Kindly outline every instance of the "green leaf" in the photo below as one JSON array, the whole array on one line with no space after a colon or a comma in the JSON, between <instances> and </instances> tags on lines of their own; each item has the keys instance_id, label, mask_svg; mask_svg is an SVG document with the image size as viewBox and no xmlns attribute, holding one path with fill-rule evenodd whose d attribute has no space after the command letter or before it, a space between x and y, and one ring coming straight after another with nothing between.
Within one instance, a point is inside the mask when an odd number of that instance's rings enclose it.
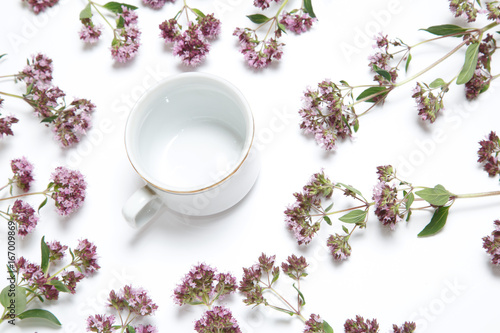
<instances>
[{"instance_id":1,"label":"green leaf","mask_svg":"<svg viewBox=\"0 0 500 333\"><path fill-rule=\"evenodd\" d=\"M280 274L280 270L279 269L274 272L273 273L273 278L271 284L271 285L275 283L278 279Z\"/></svg>"},{"instance_id":2,"label":"green leaf","mask_svg":"<svg viewBox=\"0 0 500 333\"><path fill-rule=\"evenodd\" d=\"M347 223L352 223L356 224L363 223L365 220L367 215L367 211L358 209L357 210L353 210L339 218L340 221Z\"/></svg>"},{"instance_id":3,"label":"green leaf","mask_svg":"<svg viewBox=\"0 0 500 333\"><path fill-rule=\"evenodd\" d=\"M388 82L391 82L392 78L390 73L388 71L381 69L378 67L374 65L373 68L374 71L378 74L385 78Z\"/></svg>"},{"instance_id":4,"label":"green leaf","mask_svg":"<svg viewBox=\"0 0 500 333\"><path fill-rule=\"evenodd\" d=\"M310 17L315 18L316 16L313 9L312 5L312 1L310 0L304 0L304 11L309 14Z\"/></svg>"},{"instance_id":5,"label":"green leaf","mask_svg":"<svg viewBox=\"0 0 500 333\"><path fill-rule=\"evenodd\" d=\"M121 29L124 28L125 24L125 20L124 20L123 16L120 16L117 21L116 26L117 29Z\"/></svg>"},{"instance_id":6,"label":"green leaf","mask_svg":"<svg viewBox=\"0 0 500 333\"><path fill-rule=\"evenodd\" d=\"M326 216L323 216L323 218L327 224L331 226L332 224L331 220L328 216L324 215Z\"/></svg>"},{"instance_id":7,"label":"green leaf","mask_svg":"<svg viewBox=\"0 0 500 333\"><path fill-rule=\"evenodd\" d=\"M195 13L197 16L202 18L206 16L203 12L198 9L194 8L191 8L191 11Z\"/></svg>"},{"instance_id":8,"label":"green leaf","mask_svg":"<svg viewBox=\"0 0 500 333\"><path fill-rule=\"evenodd\" d=\"M50 312L46 310L40 309L31 309L33 310L28 310L18 315L18 318L22 320L24 319L31 318L38 318L47 320L58 326L61 326L61 324L57 318Z\"/></svg>"},{"instance_id":9,"label":"green leaf","mask_svg":"<svg viewBox=\"0 0 500 333\"><path fill-rule=\"evenodd\" d=\"M461 37L463 32L464 33L468 30L464 28L456 25L447 24L442 25L432 26L426 29L422 29L420 30L426 31L430 33L435 35L442 36L454 34L457 34L456 37Z\"/></svg>"},{"instance_id":10,"label":"green leaf","mask_svg":"<svg viewBox=\"0 0 500 333\"><path fill-rule=\"evenodd\" d=\"M48 202L48 198L47 196L41 204L40 204L38 208L38 212L40 212L41 208L43 208L46 204Z\"/></svg>"},{"instance_id":11,"label":"green leaf","mask_svg":"<svg viewBox=\"0 0 500 333\"><path fill-rule=\"evenodd\" d=\"M286 28L283 24L278 21L277 20L277 25L279 29L280 30L284 33L286 34L287 32L286 33Z\"/></svg>"},{"instance_id":12,"label":"green leaf","mask_svg":"<svg viewBox=\"0 0 500 333\"><path fill-rule=\"evenodd\" d=\"M15 314L21 313L25 310L27 302L26 296L25 289L16 285L12 288L8 284L0 293L0 304L7 310L13 307L15 310Z\"/></svg>"},{"instance_id":13,"label":"green leaf","mask_svg":"<svg viewBox=\"0 0 500 333\"><path fill-rule=\"evenodd\" d=\"M332 327L325 321L323 321L323 331L326 333L334 333L334 331Z\"/></svg>"},{"instance_id":14,"label":"green leaf","mask_svg":"<svg viewBox=\"0 0 500 333\"><path fill-rule=\"evenodd\" d=\"M41 123L50 123L54 121L56 118L57 120L57 115L52 116L46 117L41 120Z\"/></svg>"},{"instance_id":15,"label":"green leaf","mask_svg":"<svg viewBox=\"0 0 500 333\"><path fill-rule=\"evenodd\" d=\"M70 292L70 291L64 283L59 280L51 280L49 283L49 285L53 285L58 291L63 292Z\"/></svg>"},{"instance_id":16,"label":"green leaf","mask_svg":"<svg viewBox=\"0 0 500 333\"><path fill-rule=\"evenodd\" d=\"M49 258L50 252L49 248L46 243L44 237L46 236L43 236L41 242L41 268L44 273L46 273L49 265Z\"/></svg>"},{"instance_id":17,"label":"green leaf","mask_svg":"<svg viewBox=\"0 0 500 333\"><path fill-rule=\"evenodd\" d=\"M419 196L430 204L436 206L442 206L446 204L449 200L452 193L447 190L441 185L437 185L433 188L428 188L414 192Z\"/></svg>"},{"instance_id":18,"label":"green leaf","mask_svg":"<svg viewBox=\"0 0 500 333\"><path fill-rule=\"evenodd\" d=\"M356 118L354 122L353 128L355 133L356 132L359 130L359 120Z\"/></svg>"},{"instance_id":19,"label":"green leaf","mask_svg":"<svg viewBox=\"0 0 500 333\"><path fill-rule=\"evenodd\" d=\"M80 20L86 19L90 19L92 16L91 4L89 2L86 7L80 12L80 17L79 15Z\"/></svg>"},{"instance_id":20,"label":"green leaf","mask_svg":"<svg viewBox=\"0 0 500 333\"><path fill-rule=\"evenodd\" d=\"M351 191L361 196L362 196L362 193L360 191L349 185L344 184L339 182L340 183L336 183L341 186L342 186Z\"/></svg>"},{"instance_id":21,"label":"green leaf","mask_svg":"<svg viewBox=\"0 0 500 333\"><path fill-rule=\"evenodd\" d=\"M104 3L103 7L115 13L123 13L122 6L128 7L127 8L132 10L136 10L138 7L131 5L123 3L115 2L109 2L105 4Z\"/></svg>"},{"instance_id":22,"label":"green leaf","mask_svg":"<svg viewBox=\"0 0 500 333\"><path fill-rule=\"evenodd\" d=\"M411 192L407 195L406 199L407 198L406 200L405 207L408 211L409 210L411 206L414 201L414 196L413 192Z\"/></svg>"},{"instance_id":23,"label":"green leaf","mask_svg":"<svg viewBox=\"0 0 500 333\"><path fill-rule=\"evenodd\" d=\"M446 83L443 79L439 78L437 78L429 84L429 87L433 89L446 85Z\"/></svg>"},{"instance_id":24,"label":"green leaf","mask_svg":"<svg viewBox=\"0 0 500 333\"><path fill-rule=\"evenodd\" d=\"M326 213L330 211L332 209L333 205L333 203L331 203L325 210Z\"/></svg>"},{"instance_id":25,"label":"green leaf","mask_svg":"<svg viewBox=\"0 0 500 333\"><path fill-rule=\"evenodd\" d=\"M2 54L1 56L0 54L0 59L7 55L8 54Z\"/></svg>"},{"instance_id":26,"label":"green leaf","mask_svg":"<svg viewBox=\"0 0 500 333\"><path fill-rule=\"evenodd\" d=\"M247 15L247 16L253 23L260 24L264 23L270 20L271 19L262 14L254 14L252 15Z\"/></svg>"},{"instance_id":27,"label":"green leaf","mask_svg":"<svg viewBox=\"0 0 500 333\"><path fill-rule=\"evenodd\" d=\"M479 45L480 44L476 42L469 45L466 51L465 60L463 67L461 71L458 76L456 83L459 85L467 83L473 77L478 61Z\"/></svg>"},{"instance_id":28,"label":"green leaf","mask_svg":"<svg viewBox=\"0 0 500 333\"><path fill-rule=\"evenodd\" d=\"M446 223L450 206L441 206L436 209L430 222L426 226L418 235L418 237L422 237L434 235L442 229Z\"/></svg>"},{"instance_id":29,"label":"green leaf","mask_svg":"<svg viewBox=\"0 0 500 333\"><path fill-rule=\"evenodd\" d=\"M375 86L377 87L372 87L368 88L362 92L360 94L357 98L356 100L358 101L371 96L373 97L369 99L365 101L367 102L375 102L374 97L380 96L381 97L385 96L388 92L388 88L383 86Z\"/></svg>"},{"instance_id":30,"label":"green leaf","mask_svg":"<svg viewBox=\"0 0 500 333\"><path fill-rule=\"evenodd\" d=\"M349 230L347 228L347 226L346 228L343 224L342 226L342 230L347 234L349 234Z\"/></svg>"},{"instance_id":31,"label":"green leaf","mask_svg":"<svg viewBox=\"0 0 500 333\"><path fill-rule=\"evenodd\" d=\"M409 53L406 61L405 68L405 72L408 72L409 65L412 59L412 57L411 53Z\"/></svg>"},{"instance_id":32,"label":"green leaf","mask_svg":"<svg viewBox=\"0 0 500 333\"><path fill-rule=\"evenodd\" d=\"M130 325L127 325L127 333L135 333L136 331L134 327Z\"/></svg>"},{"instance_id":33,"label":"green leaf","mask_svg":"<svg viewBox=\"0 0 500 333\"><path fill-rule=\"evenodd\" d=\"M302 306L304 306L306 304L305 299L302 293L295 285L294 283L293 286L298 293L299 296L302 301Z\"/></svg>"}]
</instances>

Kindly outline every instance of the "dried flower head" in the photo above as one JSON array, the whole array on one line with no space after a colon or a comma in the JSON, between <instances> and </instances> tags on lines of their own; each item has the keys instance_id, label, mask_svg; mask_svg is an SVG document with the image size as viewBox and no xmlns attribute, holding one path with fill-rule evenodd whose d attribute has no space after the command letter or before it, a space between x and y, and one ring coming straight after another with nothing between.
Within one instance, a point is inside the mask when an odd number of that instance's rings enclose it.
<instances>
[{"instance_id":1,"label":"dried flower head","mask_svg":"<svg viewBox=\"0 0 500 333\"><path fill-rule=\"evenodd\" d=\"M341 91L337 85L327 79L318 84L318 89L314 90L309 88L305 91L303 99L303 107L298 111L302 119L299 127L307 134L312 134L318 144L326 150L331 150L335 149L337 140L346 138L351 136L352 131L351 127L355 126L356 120L351 115L352 108L344 104L344 98Z\"/></svg>"},{"instance_id":2,"label":"dried flower head","mask_svg":"<svg viewBox=\"0 0 500 333\"><path fill-rule=\"evenodd\" d=\"M236 290L236 278L228 273L217 273L216 269L209 266L203 263L193 266L188 274L186 274L179 285L178 284L174 291L174 302L179 305L188 304L206 304L214 301L232 293Z\"/></svg>"},{"instance_id":3,"label":"dried flower head","mask_svg":"<svg viewBox=\"0 0 500 333\"><path fill-rule=\"evenodd\" d=\"M112 41L111 54L113 59L119 62L124 63L129 61L137 55L140 44L140 39L141 33L137 25L138 17L134 10L130 9L126 6L122 6L121 11L118 15L117 23L117 28L114 35L118 37Z\"/></svg>"},{"instance_id":4,"label":"dried flower head","mask_svg":"<svg viewBox=\"0 0 500 333\"><path fill-rule=\"evenodd\" d=\"M394 324L393 327L393 333L413 333L416 329L416 324L413 322L406 322L400 327L398 327L398 326Z\"/></svg>"},{"instance_id":5,"label":"dried flower head","mask_svg":"<svg viewBox=\"0 0 500 333\"><path fill-rule=\"evenodd\" d=\"M355 320L349 319L345 322L344 327L345 333L377 333L379 330L379 324L378 324L376 319L371 320L367 319L365 322L364 318L358 315Z\"/></svg>"},{"instance_id":6,"label":"dried flower head","mask_svg":"<svg viewBox=\"0 0 500 333\"><path fill-rule=\"evenodd\" d=\"M4 135L7 136L13 136L14 134L11 128L13 124L17 123L19 121L16 117L12 116L3 116L5 117L0 117L0 140ZM0 108L3 101L4 100L0 98Z\"/></svg>"},{"instance_id":7,"label":"dried flower head","mask_svg":"<svg viewBox=\"0 0 500 333\"><path fill-rule=\"evenodd\" d=\"M221 306L215 306L214 308L205 312L201 319L197 320L195 324L195 328L196 332L201 333L213 333L217 332L238 333L242 333L236 320L229 309Z\"/></svg>"},{"instance_id":8,"label":"dried flower head","mask_svg":"<svg viewBox=\"0 0 500 333\"><path fill-rule=\"evenodd\" d=\"M299 279L308 275L305 270L309 266L304 256L297 257L296 255L292 255L287 258L287 262L282 263L282 271L286 274L291 278L295 280L299 280Z\"/></svg>"},{"instance_id":9,"label":"dried flower head","mask_svg":"<svg viewBox=\"0 0 500 333\"><path fill-rule=\"evenodd\" d=\"M73 260L73 265L78 267L79 271L85 274L85 275L89 275L100 269L100 267L97 262L98 258L95 245L86 239L79 241L78 246L73 250L75 257Z\"/></svg>"},{"instance_id":10,"label":"dried flower head","mask_svg":"<svg viewBox=\"0 0 500 333\"><path fill-rule=\"evenodd\" d=\"M486 3L486 9L488 14L487 18L490 20L497 21L495 22L500 22L500 6L498 1L490 1Z\"/></svg>"},{"instance_id":11,"label":"dried flower head","mask_svg":"<svg viewBox=\"0 0 500 333\"><path fill-rule=\"evenodd\" d=\"M180 30L179 25L176 19L174 18L170 18L172 19L166 20L159 25L159 28L161 32L160 35L165 41L167 43L172 43L177 39L180 34Z\"/></svg>"},{"instance_id":12,"label":"dried flower head","mask_svg":"<svg viewBox=\"0 0 500 333\"><path fill-rule=\"evenodd\" d=\"M135 333L158 333L158 328L152 325L145 325L139 324L139 325L135 327Z\"/></svg>"},{"instance_id":13,"label":"dried flower head","mask_svg":"<svg viewBox=\"0 0 500 333\"><path fill-rule=\"evenodd\" d=\"M165 5L167 1L172 3L176 1L174 0L142 0L143 4L144 4L154 9L160 9Z\"/></svg>"},{"instance_id":14,"label":"dried flower head","mask_svg":"<svg viewBox=\"0 0 500 333\"><path fill-rule=\"evenodd\" d=\"M308 244L312 239L320 228L320 221L313 221L311 214L311 210L318 209L321 207L321 199L331 197L334 185L322 171L313 175L308 183L304 187L302 193L294 193L296 201L285 210L285 221L288 229L292 231L299 245Z\"/></svg>"},{"instance_id":15,"label":"dried flower head","mask_svg":"<svg viewBox=\"0 0 500 333\"><path fill-rule=\"evenodd\" d=\"M498 159L498 156L500 152L500 139L493 130L487 137L487 138L479 142L480 148L478 151L478 162L483 164L484 169L491 177L495 176L500 173L500 163Z\"/></svg>"},{"instance_id":16,"label":"dried flower head","mask_svg":"<svg viewBox=\"0 0 500 333\"><path fill-rule=\"evenodd\" d=\"M281 0L254 0L254 6L259 8L261 9L265 9L269 7L272 1L278 2Z\"/></svg>"},{"instance_id":17,"label":"dried flower head","mask_svg":"<svg viewBox=\"0 0 500 333\"><path fill-rule=\"evenodd\" d=\"M16 78L25 82L27 86L32 84L40 87L41 88L45 87L51 84L53 77L52 78L53 68L53 60L42 53L39 53L31 57L31 62L28 58L28 63L23 70L16 75Z\"/></svg>"},{"instance_id":18,"label":"dried flower head","mask_svg":"<svg viewBox=\"0 0 500 333\"><path fill-rule=\"evenodd\" d=\"M483 242L483 247L490 256L491 262L495 265L500 265L500 220L494 220L494 226L495 228L491 235L482 238Z\"/></svg>"},{"instance_id":19,"label":"dried flower head","mask_svg":"<svg viewBox=\"0 0 500 333\"><path fill-rule=\"evenodd\" d=\"M132 314L139 316L148 316L154 314L158 307L152 300L149 296L146 291L141 288L135 288L129 285L128 285L118 291L118 293L112 290L109 295L109 306L113 307L119 311L128 310Z\"/></svg>"},{"instance_id":20,"label":"dried flower head","mask_svg":"<svg viewBox=\"0 0 500 333\"><path fill-rule=\"evenodd\" d=\"M387 35L382 35L384 34L380 33L375 37L375 43L373 47L377 49L374 55L369 56L369 66L371 70L376 72L374 76L374 81L378 82L381 85L390 84L395 83L398 76L398 68L390 65L390 61L394 58L393 54L392 54L389 49L392 45L396 47L401 45L400 41L396 40L389 40ZM376 71L383 70L390 74L390 78L388 75L387 77ZM381 96L376 96L379 98Z\"/></svg>"},{"instance_id":21,"label":"dried flower head","mask_svg":"<svg viewBox=\"0 0 500 333\"><path fill-rule=\"evenodd\" d=\"M12 178L12 182L19 188L24 192L28 192L30 188L31 182L34 180L33 175L33 165L24 157L16 159L11 160L11 169L14 174Z\"/></svg>"},{"instance_id":22,"label":"dried flower head","mask_svg":"<svg viewBox=\"0 0 500 333\"><path fill-rule=\"evenodd\" d=\"M477 8L475 8L475 0L450 0L450 4L449 6L451 11L454 13L455 17L458 17L462 16L466 18L468 22L473 22L476 20L478 12Z\"/></svg>"},{"instance_id":23,"label":"dried flower head","mask_svg":"<svg viewBox=\"0 0 500 333\"><path fill-rule=\"evenodd\" d=\"M56 117L53 121L53 130L56 139L60 142L63 147L69 147L79 142L81 137L91 128L91 115L97 107L87 99L76 99L65 109L57 112Z\"/></svg>"},{"instance_id":24,"label":"dried flower head","mask_svg":"<svg viewBox=\"0 0 500 333\"><path fill-rule=\"evenodd\" d=\"M334 259L339 261L346 260L351 254L351 247L348 242L349 238L349 235L343 235L335 234L330 236L327 241L327 247L329 248L332 255Z\"/></svg>"},{"instance_id":25,"label":"dried flower head","mask_svg":"<svg viewBox=\"0 0 500 333\"><path fill-rule=\"evenodd\" d=\"M417 81L416 87L414 88L412 97L415 99L417 105L418 113L422 120L426 121L427 120L431 123L433 123L438 115L439 112L444 109L443 98L444 93L448 91L447 87L443 90L436 96L432 93L432 89L425 85Z\"/></svg>"},{"instance_id":26,"label":"dried flower head","mask_svg":"<svg viewBox=\"0 0 500 333\"><path fill-rule=\"evenodd\" d=\"M14 203L12 207L12 211L10 215L12 220L18 224L18 235L23 237L32 232L35 228L39 220L39 218L32 206L26 202L21 200L17 199Z\"/></svg>"},{"instance_id":27,"label":"dried flower head","mask_svg":"<svg viewBox=\"0 0 500 333\"><path fill-rule=\"evenodd\" d=\"M323 324L324 322L319 315L313 314L311 314L309 319L305 322L305 326L304 333L324 333Z\"/></svg>"},{"instance_id":28,"label":"dried flower head","mask_svg":"<svg viewBox=\"0 0 500 333\"><path fill-rule=\"evenodd\" d=\"M280 29L276 31L275 36L261 41L253 30L247 28L243 29L237 27L233 33L234 36L238 37L240 47L240 51L243 55L249 66L259 69L267 67L275 60L280 60L282 56L284 43L278 42L278 39L281 35Z\"/></svg>"},{"instance_id":29,"label":"dried flower head","mask_svg":"<svg viewBox=\"0 0 500 333\"><path fill-rule=\"evenodd\" d=\"M173 54L180 57L184 64L191 66L197 66L204 60L210 49L210 45L207 41L202 32L199 28L199 26L194 24L190 22L188 29L181 34L175 39L173 49Z\"/></svg>"},{"instance_id":30,"label":"dried flower head","mask_svg":"<svg viewBox=\"0 0 500 333\"><path fill-rule=\"evenodd\" d=\"M83 203L85 199L85 191L87 185L82 174L76 170L71 170L65 167L57 167L52 174L52 180L54 188L52 195L52 199L54 199L57 211L60 215L68 215L76 211Z\"/></svg>"},{"instance_id":31,"label":"dried flower head","mask_svg":"<svg viewBox=\"0 0 500 333\"><path fill-rule=\"evenodd\" d=\"M309 13L301 12L295 13L285 12L280 19L280 23L284 25L286 29L298 34L308 31L317 20L316 18L312 18Z\"/></svg>"},{"instance_id":32,"label":"dried flower head","mask_svg":"<svg viewBox=\"0 0 500 333\"><path fill-rule=\"evenodd\" d=\"M83 25L80 31L80 39L87 43L92 44L96 43L99 39L102 33L102 26L100 25L95 25L91 19L87 18L83 19L80 19Z\"/></svg>"},{"instance_id":33,"label":"dried flower head","mask_svg":"<svg viewBox=\"0 0 500 333\"><path fill-rule=\"evenodd\" d=\"M52 7L57 4L60 0L22 0L23 2L27 2L27 3L36 14L40 14L39 13L44 11L48 8Z\"/></svg>"},{"instance_id":34,"label":"dried flower head","mask_svg":"<svg viewBox=\"0 0 500 333\"><path fill-rule=\"evenodd\" d=\"M375 202L375 213L379 220L384 225L388 226L392 229L394 229L397 223L403 219L403 215L399 210L401 202L397 197L398 191L395 185L381 181L375 186L373 194L373 199Z\"/></svg>"},{"instance_id":35,"label":"dried flower head","mask_svg":"<svg viewBox=\"0 0 500 333\"><path fill-rule=\"evenodd\" d=\"M114 327L113 326L115 322L115 317L112 315L104 315L106 314L101 315L97 314L98 315L92 316L92 315L87 318L87 332L107 333L111 333L115 331Z\"/></svg>"}]
</instances>

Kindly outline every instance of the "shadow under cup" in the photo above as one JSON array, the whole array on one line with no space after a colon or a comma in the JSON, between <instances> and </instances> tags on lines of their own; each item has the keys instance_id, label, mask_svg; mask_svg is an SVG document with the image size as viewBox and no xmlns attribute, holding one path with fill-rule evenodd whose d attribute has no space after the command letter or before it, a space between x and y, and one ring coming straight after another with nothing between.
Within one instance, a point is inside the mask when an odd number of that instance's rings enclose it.
<instances>
[{"instance_id":1,"label":"shadow under cup","mask_svg":"<svg viewBox=\"0 0 500 333\"><path fill-rule=\"evenodd\" d=\"M141 97L128 119L126 129L125 142L129 159L137 173L156 191L178 194L187 194L200 192L215 187L230 178L242 165L249 154L252 144L254 129L253 119L249 106L241 92L224 80L207 74L193 73L186 73L167 79Z\"/></svg>"}]
</instances>

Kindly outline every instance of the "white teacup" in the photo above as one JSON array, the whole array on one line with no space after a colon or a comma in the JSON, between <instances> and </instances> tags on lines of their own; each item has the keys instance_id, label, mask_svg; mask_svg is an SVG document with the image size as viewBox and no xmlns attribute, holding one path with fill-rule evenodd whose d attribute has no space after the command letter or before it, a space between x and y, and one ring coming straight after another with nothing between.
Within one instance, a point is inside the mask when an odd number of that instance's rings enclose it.
<instances>
[{"instance_id":1,"label":"white teacup","mask_svg":"<svg viewBox=\"0 0 500 333\"><path fill-rule=\"evenodd\" d=\"M123 215L131 225L137 227L146 223L165 205L172 210L185 215L200 216L215 214L234 206L247 194L255 182L259 172L260 166L258 155L253 147L254 127L253 117L248 103L240 91L230 83L223 79L213 75L200 73L184 73L166 79L145 93L138 101L130 113L125 130L125 144L129 160L136 171L147 184L131 196L123 207Z\"/></svg>"}]
</instances>

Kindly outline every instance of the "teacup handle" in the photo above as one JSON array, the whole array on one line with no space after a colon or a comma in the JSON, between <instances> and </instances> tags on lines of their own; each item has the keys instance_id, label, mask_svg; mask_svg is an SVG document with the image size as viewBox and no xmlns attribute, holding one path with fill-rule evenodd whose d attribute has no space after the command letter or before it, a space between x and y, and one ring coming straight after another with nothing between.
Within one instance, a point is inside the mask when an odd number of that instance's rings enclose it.
<instances>
[{"instance_id":1,"label":"teacup handle","mask_svg":"<svg viewBox=\"0 0 500 333\"><path fill-rule=\"evenodd\" d=\"M161 200L155 192L146 185L137 190L126 202L122 209L122 213L129 225L135 228L139 228L151 220L159 210L163 204Z\"/></svg>"}]
</instances>

